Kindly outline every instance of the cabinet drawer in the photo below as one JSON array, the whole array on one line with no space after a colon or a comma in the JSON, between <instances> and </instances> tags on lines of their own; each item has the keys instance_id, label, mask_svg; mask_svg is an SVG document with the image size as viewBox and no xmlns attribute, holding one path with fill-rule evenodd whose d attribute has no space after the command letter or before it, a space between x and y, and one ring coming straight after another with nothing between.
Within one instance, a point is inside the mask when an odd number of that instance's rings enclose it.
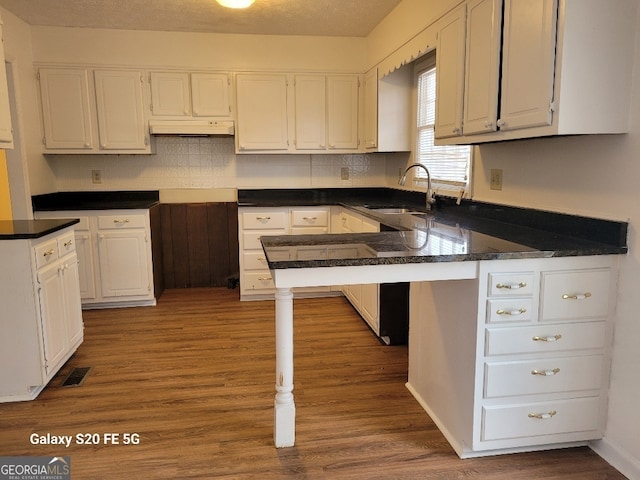
<instances>
[{"instance_id":1,"label":"cabinet drawer","mask_svg":"<svg viewBox=\"0 0 640 480\"><path fill-rule=\"evenodd\" d=\"M286 213L282 211L283 212L246 212L242 213L242 224L244 229L273 229L280 228L285 229L287 226L287 217Z\"/></svg>"},{"instance_id":2,"label":"cabinet drawer","mask_svg":"<svg viewBox=\"0 0 640 480\"><path fill-rule=\"evenodd\" d=\"M101 215L97 217L98 223L98 229L122 229L141 228L145 228L145 215L130 215L124 214L122 215Z\"/></svg>"},{"instance_id":3,"label":"cabinet drawer","mask_svg":"<svg viewBox=\"0 0 640 480\"><path fill-rule=\"evenodd\" d=\"M514 295L523 296L531 295L533 291L534 276L533 272L511 272L509 273L489 273L488 286L488 296L495 296Z\"/></svg>"},{"instance_id":4,"label":"cabinet drawer","mask_svg":"<svg viewBox=\"0 0 640 480\"><path fill-rule=\"evenodd\" d=\"M266 291L275 291L275 286L273 280L269 271L267 270L261 272L248 272L243 275L241 280L241 284L245 290Z\"/></svg>"},{"instance_id":5,"label":"cabinet drawer","mask_svg":"<svg viewBox=\"0 0 640 480\"><path fill-rule=\"evenodd\" d=\"M528 327L521 327L487 328L486 335L486 355L498 355L528 353L541 353L576 350L604 348L606 327L604 322L580 323L548 325L539 325Z\"/></svg>"},{"instance_id":6,"label":"cabinet drawer","mask_svg":"<svg viewBox=\"0 0 640 480\"><path fill-rule=\"evenodd\" d=\"M556 392L573 392L599 389L601 384L603 357L601 354L591 356L584 356L553 358L546 358L534 360L485 364L485 398L549 393Z\"/></svg>"},{"instance_id":7,"label":"cabinet drawer","mask_svg":"<svg viewBox=\"0 0 640 480\"><path fill-rule=\"evenodd\" d=\"M260 236L279 235L285 235L287 231L281 230L266 230L262 231L253 231L243 232L243 250L247 250L258 249L262 251L262 245L260 241Z\"/></svg>"},{"instance_id":8,"label":"cabinet drawer","mask_svg":"<svg viewBox=\"0 0 640 480\"><path fill-rule=\"evenodd\" d=\"M268 270L268 266L265 255L263 251L254 251L250 252L243 252L243 266L244 270Z\"/></svg>"},{"instance_id":9,"label":"cabinet drawer","mask_svg":"<svg viewBox=\"0 0 640 480\"><path fill-rule=\"evenodd\" d=\"M505 299L492 299L487 302L487 323L521 322L530 321L532 318L532 307L533 303L531 298L509 298Z\"/></svg>"},{"instance_id":10,"label":"cabinet drawer","mask_svg":"<svg viewBox=\"0 0 640 480\"><path fill-rule=\"evenodd\" d=\"M56 239L52 239L34 247L35 260L36 264L36 268L40 268L46 265L50 264L54 262L58 259L58 245Z\"/></svg>"},{"instance_id":11,"label":"cabinet drawer","mask_svg":"<svg viewBox=\"0 0 640 480\"><path fill-rule=\"evenodd\" d=\"M73 231L72 231L58 237L57 242L57 247L60 257L61 257L76 250L75 239L75 235Z\"/></svg>"},{"instance_id":12,"label":"cabinet drawer","mask_svg":"<svg viewBox=\"0 0 640 480\"><path fill-rule=\"evenodd\" d=\"M328 226L328 211L324 210L295 210L291 212L292 227L324 227Z\"/></svg>"},{"instance_id":13,"label":"cabinet drawer","mask_svg":"<svg viewBox=\"0 0 640 480\"><path fill-rule=\"evenodd\" d=\"M79 219L79 223L75 224L74 227L75 231L88 231L90 230L89 217L76 217Z\"/></svg>"},{"instance_id":14,"label":"cabinet drawer","mask_svg":"<svg viewBox=\"0 0 640 480\"><path fill-rule=\"evenodd\" d=\"M483 406L483 416L482 441L495 440L536 436L593 431L598 431L599 407L599 397L585 397L585 398L493 407Z\"/></svg>"},{"instance_id":15,"label":"cabinet drawer","mask_svg":"<svg viewBox=\"0 0 640 480\"><path fill-rule=\"evenodd\" d=\"M610 273L608 269L572 272L542 272L542 304L541 308L542 320L572 319L589 318L603 318L607 316L609 304Z\"/></svg>"}]
</instances>

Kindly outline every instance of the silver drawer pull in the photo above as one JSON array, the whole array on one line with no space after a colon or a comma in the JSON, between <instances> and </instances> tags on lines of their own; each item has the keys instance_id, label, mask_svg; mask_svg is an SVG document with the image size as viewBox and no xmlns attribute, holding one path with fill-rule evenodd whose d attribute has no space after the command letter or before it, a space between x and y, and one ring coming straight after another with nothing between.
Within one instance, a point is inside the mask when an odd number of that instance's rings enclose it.
<instances>
[{"instance_id":1,"label":"silver drawer pull","mask_svg":"<svg viewBox=\"0 0 640 480\"><path fill-rule=\"evenodd\" d=\"M54 254L55 252L54 248L44 252L43 255L46 258Z\"/></svg>"},{"instance_id":2,"label":"silver drawer pull","mask_svg":"<svg viewBox=\"0 0 640 480\"><path fill-rule=\"evenodd\" d=\"M551 418L557 414L556 410L552 410L546 413L529 413L528 416L529 418L540 419L547 419Z\"/></svg>"},{"instance_id":3,"label":"silver drawer pull","mask_svg":"<svg viewBox=\"0 0 640 480\"><path fill-rule=\"evenodd\" d=\"M522 314L526 312L526 308L521 308L517 310L506 310L500 309L495 312L499 315L517 316Z\"/></svg>"},{"instance_id":4,"label":"silver drawer pull","mask_svg":"<svg viewBox=\"0 0 640 480\"><path fill-rule=\"evenodd\" d=\"M113 222L115 224L126 224L130 222L130 220L128 219L124 219L122 220L118 219L114 219Z\"/></svg>"},{"instance_id":5,"label":"silver drawer pull","mask_svg":"<svg viewBox=\"0 0 640 480\"><path fill-rule=\"evenodd\" d=\"M511 290L523 288L527 286L527 282L521 282L517 283L513 283L509 284L498 283L495 288L502 289L511 289Z\"/></svg>"},{"instance_id":6,"label":"silver drawer pull","mask_svg":"<svg viewBox=\"0 0 640 480\"><path fill-rule=\"evenodd\" d=\"M590 297L593 295L589 292L585 292L584 294L577 294L571 295L565 294L561 297L564 299L577 300L582 300Z\"/></svg>"},{"instance_id":7,"label":"silver drawer pull","mask_svg":"<svg viewBox=\"0 0 640 480\"><path fill-rule=\"evenodd\" d=\"M542 376L553 376L559 373L561 369L557 368L555 368L551 370L537 370L535 369L531 371L532 376L533 375Z\"/></svg>"},{"instance_id":8,"label":"silver drawer pull","mask_svg":"<svg viewBox=\"0 0 640 480\"><path fill-rule=\"evenodd\" d=\"M69 247L73 245L73 241L72 240L68 240L70 241L64 242L63 246L68 248Z\"/></svg>"},{"instance_id":9,"label":"silver drawer pull","mask_svg":"<svg viewBox=\"0 0 640 480\"><path fill-rule=\"evenodd\" d=\"M561 334L557 334L553 336L546 336L542 337L540 336L536 336L532 337L532 340L535 341L550 342L554 342L559 340L563 337L562 336Z\"/></svg>"}]
</instances>

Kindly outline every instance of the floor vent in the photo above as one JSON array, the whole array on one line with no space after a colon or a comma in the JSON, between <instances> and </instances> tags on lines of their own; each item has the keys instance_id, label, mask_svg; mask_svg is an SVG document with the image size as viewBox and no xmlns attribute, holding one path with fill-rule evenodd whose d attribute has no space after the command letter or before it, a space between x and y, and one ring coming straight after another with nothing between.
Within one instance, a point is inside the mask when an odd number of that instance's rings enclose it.
<instances>
[{"instance_id":1,"label":"floor vent","mask_svg":"<svg viewBox=\"0 0 640 480\"><path fill-rule=\"evenodd\" d=\"M72 386L81 386L92 367L74 367L62 383L61 386L65 387Z\"/></svg>"}]
</instances>

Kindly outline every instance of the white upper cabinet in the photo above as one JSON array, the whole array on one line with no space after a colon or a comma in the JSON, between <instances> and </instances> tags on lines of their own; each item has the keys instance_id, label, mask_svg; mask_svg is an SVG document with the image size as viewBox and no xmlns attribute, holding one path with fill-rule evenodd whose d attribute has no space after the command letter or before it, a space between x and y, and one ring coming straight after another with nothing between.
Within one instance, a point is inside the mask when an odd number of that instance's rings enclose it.
<instances>
[{"instance_id":1,"label":"white upper cabinet","mask_svg":"<svg viewBox=\"0 0 640 480\"><path fill-rule=\"evenodd\" d=\"M44 134L44 153L151 153L151 149L145 121L143 98L143 78L140 71L132 70L93 70L84 68L44 67L38 70Z\"/></svg>"},{"instance_id":2,"label":"white upper cabinet","mask_svg":"<svg viewBox=\"0 0 640 480\"><path fill-rule=\"evenodd\" d=\"M461 135L462 131L462 120L465 50L465 4L452 12L444 19L438 29L436 64L436 105L435 138L443 138Z\"/></svg>"},{"instance_id":3,"label":"white upper cabinet","mask_svg":"<svg viewBox=\"0 0 640 480\"><path fill-rule=\"evenodd\" d=\"M5 65L4 44L3 45L4 40L2 34L2 22L0 19L0 40L3 42L0 45L0 124L0 148L4 149L13 148L13 136L12 123L10 111L10 106L8 92L8 88Z\"/></svg>"},{"instance_id":4,"label":"white upper cabinet","mask_svg":"<svg viewBox=\"0 0 640 480\"><path fill-rule=\"evenodd\" d=\"M499 129L506 130L551 125L554 84L557 8L557 0L538 0L534 1L508 0L505 2L504 23L504 39L502 57L501 104L500 108Z\"/></svg>"},{"instance_id":5,"label":"white upper cabinet","mask_svg":"<svg viewBox=\"0 0 640 480\"><path fill-rule=\"evenodd\" d=\"M295 100L295 145L297 149L318 150L323 150L327 148L327 114L326 97L327 87L324 75L297 75L294 80Z\"/></svg>"},{"instance_id":6,"label":"white upper cabinet","mask_svg":"<svg viewBox=\"0 0 640 480\"><path fill-rule=\"evenodd\" d=\"M100 150L147 150L148 142L143 107L142 78L142 72L134 71L96 70L94 73L95 77L96 99L98 119Z\"/></svg>"},{"instance_id":7,"label":"white upper cabinet","mask_svg":"<svg viewBox=\"0 0 640 480\"><path fill-rule=\"evenodd\" d=\"M178 72L151 72L149 76L151 88L151 111L153 117L227 117L231 116L230 93L230 79L228 73L200 73Z\"/></svg>"},{"instance_id":8,"label":"white upper cabinet","mask_svg":"<svg viewBox=\"0 0 640 480\"><path fill-rule=\"evenodd\" d=\"M151 98L151 111L153 116L191 116L191 99L189 74L184 72L150 72Z\"/></svg>"},{"instance_id":9,"label":"white upper cabinet","mask_svg":"<svg viewBox=\"0 0 640 480\"><path fill-rule=\"evenodd\" d=\"M289 147L287 108L287 89L288 83L286 74L236 74L237 104L236 150L240 153L258 151L287 151Z\"/></svg>"},{"instance_id":10,"label":"white upper cabinet","mask_svg":"<svg viewBox=\"0 0 640 480\"><path fill-rule=\"evenodd\" d=\"M327 85L328 147L332 150L354 150L358 148L358 105L359 79L357 75L337 75L327 77Z\"/></svg>"},{"instance_id":11,"label":"white upper cabinet","mask_svg":"<svg viewBox=\"0 0 640 480\"><path fill-rule=\"evenodd\" d=\"M193 115L197 117L205 117L209 116L218 117L228 116L231 114L230 97L230 79L228 74L224 73L191 73L191 79L192 97Z\"/></svg>"},{"instance_id":12,"label":"white upper cabinet","mask_svg":"<svg viewBox=\"0 0 640 480\"><path fill-rule=\"evenodd\" d=\"M499 84L500 54L502 34L502 0L471 0L468 5L468 20L466 40L466 66L463 121L465 135L491 131L495 131L497 127Z\"/></svg>"},{"instance_id":13,"label":"white upper cabinet","mask_svg":"<svg viewBox=\"0 0 640 480\"><path fill-rule=\"evenodd\" d=\"M41 97L43 120L45 149L58 149L67 150L72 149L89 150L94 148L91 115L91 100L89 94L89 72L85 69L47 68L41 68L38 74Z\"/></svg>"},{"instance_id":14,"label":"white upper cabinet","mask_svg":"<svg viewBox=\"0 0 640 480\"><path fill-rule=\"evenodd\" d=\"M464 102L460 117L463 129L457 131L458 105L448 99L454 96L448 89L459 84L458 72L446 62L438 65L438 86L446 85L443 99L439 99L436 124L442 127L436 134L438 144L454 144L477 143L555 135L625 133L628 129L629 105L634 38L633 1L603 2L595 0L470 0L467 4L466 42L463 97ZM443 44L445 38L440 31L438 59L452 51L451 42ZM441 29L454 28L443 21Z\"/></svg>"},{"instance_id":15,"label":"white upper cabinet","mask_svg":"<svg viewBox=\"0 0 640 480\"><path fill-rule=\"evenodd\" d=\"M284 153L315 152L320 153L349 152L359 149L358 129L359 115L359 75L289 74L236 74L237 113L236 148L237 153L279 152Z\"/></svg>"},{"instance_id":16,"label":"white upper cabinet","mask_svg":"<svg viewBox=\"0 0 640 480\"><path fill-rule=\"evenodd\" d=\"M411 125L410 114L412 110L411 103L411 90L413 82L413 67L405 66L387 74L382 78L378 79L378 69L374 68L365 75L364 86L364 147L367 152L395 152L411 150Z\"/></svg>"},{"instance_id":17,"label":"white upper cabinet","mask_svg":"<svg viewBox=\"0 0 640 480\"><path fill-rule=\"evenodd\" d=\"M358 101L359 81L357 75L296 75L294 79L295 105L295 150L352 150L358 148Z\"/></svg>"}]
</instances>

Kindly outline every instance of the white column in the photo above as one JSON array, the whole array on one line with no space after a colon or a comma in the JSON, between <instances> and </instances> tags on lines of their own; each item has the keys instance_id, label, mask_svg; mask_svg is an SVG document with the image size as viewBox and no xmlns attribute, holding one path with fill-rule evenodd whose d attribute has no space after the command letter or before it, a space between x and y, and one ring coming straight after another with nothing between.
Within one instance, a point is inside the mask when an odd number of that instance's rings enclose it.
<instances>
[{"instance_id":1,"label":"white column","mask_svg":"<svg viewBox=\"0 0 640 480\"><path fill-rule=\"evenodd\" d=\"M274 441L277 448L294 446L295 440L295 408L293 392L293 294L289 288L278 288L275 295L276 327L275 337L276 343L276 388L274 418Z\"/></svg>"}]
</instances>

